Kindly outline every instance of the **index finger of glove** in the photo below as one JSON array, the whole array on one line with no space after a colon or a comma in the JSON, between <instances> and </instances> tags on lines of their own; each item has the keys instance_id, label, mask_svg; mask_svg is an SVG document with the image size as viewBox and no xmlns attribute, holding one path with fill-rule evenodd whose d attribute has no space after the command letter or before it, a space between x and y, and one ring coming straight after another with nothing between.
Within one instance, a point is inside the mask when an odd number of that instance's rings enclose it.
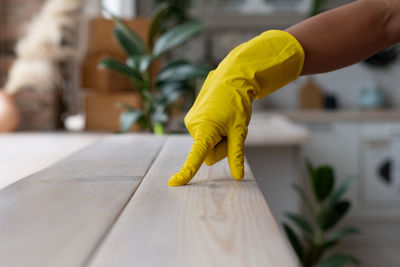
<instances>
[{"instance_id":1,"label":"index finger of glove","mask_svg":"<svg viewBox=\"0 0 400 267\"><path fill-rule=\"evenodd\" d=\"M183 185L189 182L197 172L203 163L208 151L219 141L212 138L205 139L195 139L187 158L180 171L172 176L167 184L171 186L176 186Z\"/></svg>"}]
</instances>

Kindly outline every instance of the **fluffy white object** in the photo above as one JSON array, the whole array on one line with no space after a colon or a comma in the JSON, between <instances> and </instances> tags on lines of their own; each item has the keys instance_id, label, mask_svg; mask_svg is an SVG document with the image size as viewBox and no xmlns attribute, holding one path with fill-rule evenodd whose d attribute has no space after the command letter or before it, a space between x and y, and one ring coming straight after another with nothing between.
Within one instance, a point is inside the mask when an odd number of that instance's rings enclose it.
<instances>
[{"instance_id":1,"label":"fluffy white object","mask_svg":"<svg viewBox=\"0 0 400 267\"><path fill-rule=\"evenodd\" d=\"M62 60L71 56L74 50L70 47L63 45L66 43L72 43L74 38L73 31L78 19L78 11L82 4L82 0L48 0L38 15L29 25L26 29L27 34L18 42L16 50L18 57L21 57L25 59L39 59Z\"/></svg>"},{"instance_id":2,"label":"fluffy white object","mask_svg":"<svg viewBox=\"0 0 400 267\"><path fill-rule=\"evenodd\" d=\"M11 68L5 89L10 92L16 92L22 87L29 86L35 89L51 89L55 87L60 78L58 63L75 56L76 52L75 47L71 45L76 37L74 33L79 17L80 10L85 0L48 0L39 13L28 25L25 36L18 41L16 49L17 59Z\"/></svg>"},{"instance_id":3,"label":"fluffy white object","mask_svg":"<svg viewBox=\"0 0 400 267\"><path fill-rule=\"evenodd\" d=\"M42 60L38 59L34 60L30 60L18 59L13 65L10 70L8 80L6 86L6 91L10 93L14 93L23 88L33 88L39 90L53 90L55 86L59 84L61 80L60 74L57 67L54 62L47 60Z\"/></svg>"}]
</instances>

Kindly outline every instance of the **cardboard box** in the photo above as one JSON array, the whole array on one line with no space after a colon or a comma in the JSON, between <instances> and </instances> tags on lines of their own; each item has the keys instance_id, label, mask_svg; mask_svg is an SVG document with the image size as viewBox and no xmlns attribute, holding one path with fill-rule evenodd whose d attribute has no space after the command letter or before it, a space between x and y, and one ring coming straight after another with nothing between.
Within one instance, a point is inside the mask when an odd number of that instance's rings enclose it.
<instances>
[{"instance_id":1,"label":"cardboard box","mask_svg":"<svg viewBox=\"0 0 400 267\"><path fill-rule=\"evenodd\" d=\"M126 77L114 71L107 69L99 69L98 66L102 59L106 58L111 56L107 54L100 54L98 55L88 55L84 60L81 67L81 87L88 89L93 89L101 92L120 91L129 91L135 88L134 84Z\"/></svg>"},{"instance_id":2,"label":"cardboard box","mask_svg":"<svg viewBox=\"0 0 400 267\"><path fill-rule=\"evenodd\" d=\"M123 58L126 56L124 52L117 43L114 38L113 30L115 26L115 22L114 21L102 18L93 18L89 24L88 47L87 54L102 54L106 53L114 56ZM136 19L124 20L124 21L128 26L131 29L135 32L141 37L145 44L147 44L147 35L149 30L150 24L150 19L140 18L134 18Z\"/></svg>"},{"instance_id":3,"label":"cardboard box","mask_svg":"<svg viewBox=\"0 0 400 267\"><path fill-rule=\"evenodd\" d=\"M88 89L93 89L102 92L128 91L135 88L134 84L127 78L113 71L106 69L98 69L98 65L103 58L110 57L125 63L127 56L114 39L113 30L115 26L114 21L101 18L94 18L89 24L89 37L87 54L81 65L81 87ZM147 44L147 36L150 25L150 19L137 18L130 20L124 20L125 23L143 39L145 44ZM151 72L151 76L154 78L159 69L159 62L157 59L152 65Z\"/></svg>"},{"instance_id":4,"label":"cardboard box","mask_svg":"<svg viewBox=\"0 0 400 267\"><path fill-rule=\"evenodd\" d=\"M94 94L87 94L85 97L86 123L86 130L111 131L120 131L119 118L124 109L118 106L118 102L122 102L130 105L136 108L140 109L142 102L140 96L136 93L121 93L105 94L98 93ZM132 131L137 131L140 129L139 126L134 126Z\"/></svg>"}]
</instances>

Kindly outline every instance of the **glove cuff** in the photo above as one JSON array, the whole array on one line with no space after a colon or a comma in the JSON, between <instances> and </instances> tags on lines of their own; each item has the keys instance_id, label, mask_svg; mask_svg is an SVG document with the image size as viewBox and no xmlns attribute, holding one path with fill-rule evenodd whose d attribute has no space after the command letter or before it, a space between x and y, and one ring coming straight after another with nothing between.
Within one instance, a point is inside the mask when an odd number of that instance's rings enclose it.
<instances>
[{"instance_id":1,"label":"glove cuff","mask_svg":"<svg viewBox=\"0 0 400 267\"><path fill-rule=\"evenodd\" d=\"M294 36L286 32L277 30L271 30L265 32L258 37L264 45L263 50L267 55L267 57L263 57L264 60L269 62L265 68L257 70L254 75L254 80L257 84L256 88L258 89L256 93L257 99L260 99L267 95L272 93L289 83L297 79L300 75L302 71L304 63L305 55L304 49Z\"/></svg>"},{"instance_id":2,"label":"glove cuff","mask_svg":"<svg viewBox=\"0 0 400 267\"><path fill-rule=\"evenodd\" d=\"M290 34L286 32L278 30L270 30L233 49L225 59L221 63L219 67L224 69L222 77L224 77L225 82L237 88L243 88L243 84L249 85L256 96L258 100L298 78L302 71L304 63L305 53L300 43Z\"/></svg>"}]
</instances>

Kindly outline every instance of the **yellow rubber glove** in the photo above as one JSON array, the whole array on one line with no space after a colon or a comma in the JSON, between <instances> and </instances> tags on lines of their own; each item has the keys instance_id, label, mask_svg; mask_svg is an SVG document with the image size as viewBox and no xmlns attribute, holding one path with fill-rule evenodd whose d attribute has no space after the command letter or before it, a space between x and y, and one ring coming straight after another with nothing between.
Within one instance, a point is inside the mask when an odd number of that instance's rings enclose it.
<instances>
[{"instance_id":1,"label":"yellow rubber glove","mask_svg":"<svg viewBox=\"0 0 400 267\"><path fill-rule=\"evenodd\" d=\"M233 177L238 180L242 179L244 175L244 142L246 137L251 114L251 104L255 98L259 99L271 93L297 78L301 73L304 61L304 52L302 46L293 36L286 32L276 30L268 31L233 49L214 71L210 72L194 104L185 118L185 124L194 140L192 147L184 164L180 171L171 177L168 184L172 186L184 185L190 181L204 161L209 166L228 156L229 166Z\"/></svg>"}]
</instances>

